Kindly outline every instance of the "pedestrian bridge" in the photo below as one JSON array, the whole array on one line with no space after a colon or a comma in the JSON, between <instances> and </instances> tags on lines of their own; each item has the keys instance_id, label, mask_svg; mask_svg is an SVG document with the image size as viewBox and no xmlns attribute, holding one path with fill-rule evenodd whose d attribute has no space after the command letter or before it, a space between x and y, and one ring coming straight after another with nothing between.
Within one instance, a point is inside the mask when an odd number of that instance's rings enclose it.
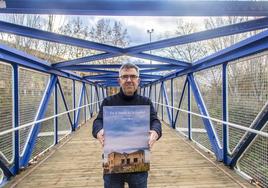
<instances>
[{"instance_id":1,"label":"pedestrian bridge","mask_svg":"<svg viewBox=\"0 0 268 188\"><path fill-rule=\"evenodd\" d=\"M232 188L241 187L255 187L247 182L246 180L240 177L227 167L214 161L213 157L203 152L185 138L166 125L163 125L163 136L151 151L151 169L149 175L148 187L159 188L166 187L170 188L185 187L228 187ZM65 139L57 147L52 149L41 157L37 163L31 166L16 177L6 187L30 188L29 187L93 187L103 187L102 170L102 159L101 161L102 150L98 141L90 136L92 125L92 120L89 120L74 133Z\"/></svg>"},{"instance_id":2,"label":"pedestrian bridge","mask_svg":"<svg viewBox=\"0 0 268 188\"><path fill-rule=\"evenodd\" d=\"M268 37L268 1L176 1L152 0L148 1L136 0L108 0L90 1L84 0L40 1L0 0L0 171L0 186L15 187L102 187L101 156L101 148L91 135L92 121L96 115L104 98L118 91L118 70L122 63L130 61L139 66L141 82L138 92L152 100L157 113L163 124L163 137L152 150L149 187L268 187ZM180 31L173 36L151 41L152 30L148 30L151 42L131 46L119 37L124 34L117 23L104 35L93 29L89 31L87 27L83 27L82 20L95 15L109 16L128 16L128 20L138 20L138 16L167 16L184 18L190 16L208 18L203 21L203 29L193 27L189 24L184 25L180 22ZM59 28L56 15L66 15L67 21L76 18ZM98 28L103 24L109 27L106 22L101 22Z\"/></svg>"}]
</instances>

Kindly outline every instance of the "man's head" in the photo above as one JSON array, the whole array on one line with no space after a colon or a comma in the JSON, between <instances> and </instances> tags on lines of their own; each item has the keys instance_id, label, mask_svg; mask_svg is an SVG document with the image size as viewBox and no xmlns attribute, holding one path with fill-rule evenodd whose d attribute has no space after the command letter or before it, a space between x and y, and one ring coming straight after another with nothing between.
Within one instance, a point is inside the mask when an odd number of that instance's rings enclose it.
<instances>
[{"instance_id":1,"label":"man's head","mask_svg":"<svg viewBox=\"0 0 268 188\"><path fill-rule=\"evenodd\" d=\"M119 84L122 89L124 94L128 96L130 96L134 95L134 94L137 89L140 82L139 73L139 68L134 64L130 63L126 63L122 65L119 70L119 76L118 80Z\"/></svg>"}]
</instances>

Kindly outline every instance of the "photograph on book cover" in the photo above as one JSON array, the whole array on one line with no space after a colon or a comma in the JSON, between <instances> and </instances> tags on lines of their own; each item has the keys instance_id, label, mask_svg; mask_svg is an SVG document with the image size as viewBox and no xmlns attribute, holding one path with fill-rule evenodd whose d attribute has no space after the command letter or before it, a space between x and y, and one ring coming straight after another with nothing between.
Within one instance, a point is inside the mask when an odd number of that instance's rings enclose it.
<instances>
[{"instance_id":1,"label":"photograph on book cover","mask_svg":"<svg viewBox=\"0 0 268 188\"><path fill-rule=\"evenodd\" d=\"M104 139L104 161L103 159L104 174L121 173L137 172L148 171L150 167L150 155L148 143L149 138L150 120L150 105L140 105L136 106L103 106L103 117Z\"/></svg>"}]
</instances>

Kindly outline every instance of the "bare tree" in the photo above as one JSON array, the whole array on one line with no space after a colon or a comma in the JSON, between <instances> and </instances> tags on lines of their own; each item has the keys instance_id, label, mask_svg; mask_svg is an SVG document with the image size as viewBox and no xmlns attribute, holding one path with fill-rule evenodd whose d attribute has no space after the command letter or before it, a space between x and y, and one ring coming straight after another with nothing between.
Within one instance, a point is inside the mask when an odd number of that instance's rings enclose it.
<instances>
[{"instance_id":1,"label":"bare tree","mask_svg":"<svg viewBox=\"0 0 268 188\"><path fill-rule=\"evenodd\" d=\"M230 95L236 96L237 99L241 98L238 95L242 94L241 89L243 89L239 87L243 87L241 82L241 78L245 76L246 78L250 75L255 75L261 73L261 72L256 70L265 70L265 66L260 63L250 63L250 61L260 61L257 59L252 59L247 62L249 63L244 63L237 65L231 64L233 65L228 67L229 82L229 91ZM207 45L209 50L213 52L216 52L220 50L224 49L241 41L251 36L256 34L261 31L251 31L253 32L248 32L214 39L207 41ZM207 29L211 29L226 25L234 24L249 21L248 17L221 17L217 18L209 18L205 20L205 24ZM252 87L260 90L259 86L255 85L259 82L252 82L252 84L256 84ZM258 93L260 91L255 90L254 93Z\"/></svg>"},{"instance_id":2,"label":"bare tree","mask_svg":"<svg viewBox=\"0 0 268 188\"><path fill-rule=\"evenodd\" d=\"M39 45L38 44L37 40L36 40L29 38L11 34L7 34L1 33L1 39L11 46L25 51L27 52L31 51L28 49L33 48L34 48ZM40 16L38 15L23 15L14 14L10 15L2 15L4 16L4 20L15 24L22 25L35 28L40 28L41 26L40 20L41 20Z\"/></svg>"},{"instance_id":3,"label":"bare tree","mask_svg":"<svg viewBox=\"0 0 268 188\"><path fill-rule=\"evenodd\" d=\"M196 42L194 43L189 43L182 45L180 45L164 49L164 52L168 57L185 61L191 63L192 63L204 56L207 53L206 46L203 46L200 42ZM186 35L197 32L197 27L194 23L188 22L183 21L183 19L179 19L177 23L177 30L175 31L175 35L177 36L181 36ZM170 34L166 33L165 38L168 38Z\"/></svg>"},{"instance_id":4,"label":"bare tree","mask_svg":"<svg viewBox=\"0 0 268 188\"><path fill-rule=\"evenodd\" d=\"M90 39L96 42L98 42L106 44L120 47L124 47L128 46L129 42L129 37L127 31L120 22L116 21L113 21L109 19L100 19L95 25L91 27L89 35L90 35ZM127 57L122 56L120 57L97 61L96 63L102 64L113 63L119 63L127 60Z\"/></svg>"},{"instance_id":5,"label":"bare tree","mask_svg":"<svg viewBox=\"0 0 268 188\"><path fill-rule=\"evenodd\" d=\"M77 38L84 39L88 39L89 33L89 29L84 22L80 17L75 17L77 18L70 19L68 20L66 25L63 25L59 28L59 32L62 34ZM71 46L65 45L57 52L60 54L64 54L64 57L67 59L73 59L82 57L88 55L94 54L93 50L86 49L74 46Z\"/></svg>"}]
</instances>

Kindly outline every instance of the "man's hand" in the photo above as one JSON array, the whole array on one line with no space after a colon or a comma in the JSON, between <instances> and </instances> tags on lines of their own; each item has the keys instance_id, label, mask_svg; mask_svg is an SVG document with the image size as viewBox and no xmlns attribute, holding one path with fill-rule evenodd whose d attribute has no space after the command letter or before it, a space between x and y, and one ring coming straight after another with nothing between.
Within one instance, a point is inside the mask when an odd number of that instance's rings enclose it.
<instances>
[{"instance_id":1,"label":"man's hand","mask_svg":"<svg viewBox=\"0 0 268 188\"><path fill-rule=\"evenodd\" d=\"M101 144L103 148L104 144L104 131L102 128L97 134L97 138Z\"/></svg>"},{"instance_id":2,"label":"man's hand","mask_svg":"<svg viewBox=\"0 0 268 188\"><path fill-rule=\"evenodd\" d=\"M151 150L154 143L155 143L158 138L158 135L156 131L152 130L149 131L149 137L150 135L149 140L149 147Z\"/></svg>"}]
</instances>

